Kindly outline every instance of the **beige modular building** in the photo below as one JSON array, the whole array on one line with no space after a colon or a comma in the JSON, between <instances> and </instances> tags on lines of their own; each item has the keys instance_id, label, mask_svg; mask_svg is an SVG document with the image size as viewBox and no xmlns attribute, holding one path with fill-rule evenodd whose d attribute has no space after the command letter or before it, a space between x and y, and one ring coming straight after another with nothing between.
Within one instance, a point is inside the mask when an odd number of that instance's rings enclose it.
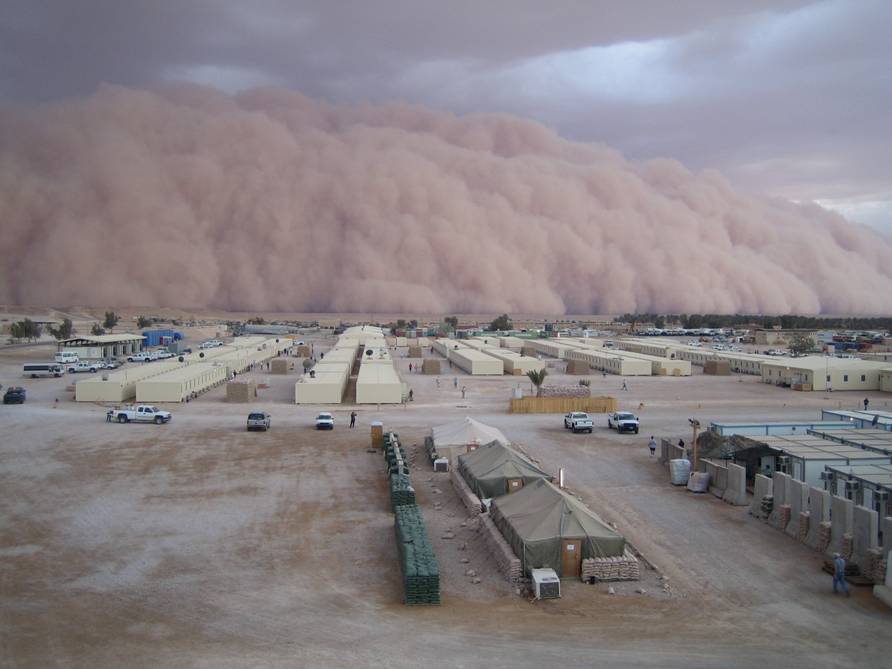
<instances>
[{"instance_id":1,"label":"beige modular building","mask_svg":"<svg viewBox=\"0 0 892 669\"><path fill-rule=\"evenodd\" d=\"M664 358L672 358L673 348L669 345L649 342L645 342L631 339L621 339L615 341L615 346L621 350L646 354Z\"/></svg>"},{"instance_id":2,"label":"beige modular building","mask_svg":"<svg viewBox=\"0 0 892 669\"><path fill-rule=\"evenodd\" d=\"M435 351L447 359L451 359L451 355L452 351L468 347L461 341L444 338L438 338L432 341L432 345Z\"/></svg>"},{"instance_id":3,"label":"beige modular building","mask_svg":"<svg viewBox=\"0 0 892 669\"><path fill-rule=\"evenodd\" d=\"M350 363L342 361L338 362L321 361L313 369L314 375L305 374L295 383L295 404L341 404L350 376Z\"/></svg>"},{"instance_id":4,"label":"beige modular building","mask_svg":"<svg viewBox=\"0 0 892 669\"><path fill-rule=\"evenodd\" d=\"M568 352L572 351L579 350L579 346L562 343L552 340L531 339L525 342L525 347L529 348L536 351L541 354L560 359L566 359Z\"/></svg>"},{"instance_id":5,"label":"beige modular building","mask_svg":"<svg viewBox=\"0 0 892 669\"><path fill-rule=\"evenodd\" d=\"M450 350L449 359L462 370L472 375L502 375L504 372L504 365L503 361L473 348L467 347L462 348Z\"/></svg>"},{"instance_id":6,"label":"beige modular building","mask_svg":"<svg viewBox=\"0 0 892 669\"><path fill-rule=\"evenodd\" d=\"M856 359L825 356L806 356L801 358L776 358L771 362L762 364L762 381L768 384L793 387L800 390L832 390L836 391L851 390L867 391L880 389L880 379L881 371L885 370L887 364Z\"/></svg>"},{"instance_id":7,"label":"beige modular building","mask_svg":"<svg viewBox=\"0 0 892 669\"><path fill-rule=\"evenodd\" d=\"M363 361L358 374L356 386L356 404L397 404L403 401L403 384L393 365L392 361L388 359L371 359Z\"/></svg>"},{"instance_id":8,"label":"beige modular building","mask_svg":"<svg viewBox=\"0 0 892 669\"><path fill-rule=\"evenodd\" d=\"M75 337L58 342L57 347L59 352L75 352L81 360L88 359L98 359L124 357L139 352L142 348L144 337L141 335L121 333L123 334L113 334Z\"/></svg>"},{"instance_id":9,"label":"beige modular building","mask_svg":"<svg viewBox=\"0 0 892 669\"><path fill-rule=\"evenodd\" d=\"M189 365L140 381L136 385L136 400L140 403L156 403L181 402L198 395L216 386L226 382L228 376L226 365L210 362Z\"/></svg>"},{"instance_id":10,"label":"beige modular building","mask_svg":"<svg viewBox=\"0 0 892 669\"><path fill-rule=\"evenodd\" d=\"M880 371L879 380L879 390L892 393L892 368L887 368Z\"/></svg>"},{"instance_id":11,"label":"beige modular building","mask_svg":"<svg viewBox=\"0 0 892 669\"><path fill-rule=\"evenodd\" d=\"M167 362L157 362L140 364L134 367L121 369L110 373L103 373L100 377L78 380L75 385L75 400L81 402L109 402L118 403L132 400L136 395L136 385L142 380L167 373L171 371L185 366L186 364L174 360Z\"/></svg>"},{"instance_id":12,"label":"beige modular building","mask_svg":"<svg viewBox=\"0 0 892 669\"><path fill-rule=\"evenodd\" d=\"M567 355L567 360L579 360L588 363L593 369L623 376L650 376L652 372L652 365L649 361L624 356L611 352L606 349L590 349L577 349L569 351Z\"/></svg>"},{"instance_id":13,"label":"beige modular building","mask_svg":"<svg viewBox=\"0 0 892 669\"><path fill-rule=\"evenodd\" d=\"M691 362L686 360L660 357L638 352L624 350L621 353L622 357L631 358L649 361L652 366L652 374L663 376L691 376Z\"/></svg>"},{"instance_id":14,"label":"beige modular building","mask_svg":"<svg viewBox=\"0 0 892 669\"><path fill-rule=\"evenodd\" d=\"M480 338L466 340L467 345L503 362L504 373L511 375L523 375L530 371L538 371L546 367L545 362L530 356L524 356L519 353L506 348L501 348L495 338Z\"/></svg>"},{"instance_id":15,"label":"beige modular building","mask_svg":"<svg viewBox=\"0 0 892 669\"><path fill-rule=\"evenodd\" d=\"M520 353L504 348L488 348L483 351L484 353L502 361L505 374L516 375L524 375L531 371L539 371L545 369L547 363L534 357L521 355Z\"/></svg>"},{"instance_id":16,"label":"beige modular building","mask_svg":"<svg viewBox=\"0 0 892 669\"><path fill-rule=\"evenodd\" d=\"M520 338L510 336L498 337L500 347L519 352L523 349L525 340Z\"/></svg>"}]
</instances>

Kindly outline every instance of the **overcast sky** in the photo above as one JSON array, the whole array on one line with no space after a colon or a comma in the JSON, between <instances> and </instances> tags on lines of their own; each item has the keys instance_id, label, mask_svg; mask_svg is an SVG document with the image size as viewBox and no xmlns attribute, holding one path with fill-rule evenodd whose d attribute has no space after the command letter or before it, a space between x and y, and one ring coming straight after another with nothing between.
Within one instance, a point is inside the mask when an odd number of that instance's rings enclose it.
<instances>
[{"instance_id":1,"label":"overcast sky","mask_svg":"<svg viewBox=\"0 0 892 669\"><path fill-rule=\"evenodd\" d=\"M166 81L187 80L233 91L273 84L337 102L400 100L458 112L508 112L537 119L569 138L610 144L632 158L673 157L694 170L716 167L740 187L799 200L813 200L892 233L892 3L888 0L679 0L667 1L395 0L356 2L241 1L5 0L0 11L0 99L5 104L27 104L89 94L104 82L144 88Z\"/></svg>"}]
</instances>

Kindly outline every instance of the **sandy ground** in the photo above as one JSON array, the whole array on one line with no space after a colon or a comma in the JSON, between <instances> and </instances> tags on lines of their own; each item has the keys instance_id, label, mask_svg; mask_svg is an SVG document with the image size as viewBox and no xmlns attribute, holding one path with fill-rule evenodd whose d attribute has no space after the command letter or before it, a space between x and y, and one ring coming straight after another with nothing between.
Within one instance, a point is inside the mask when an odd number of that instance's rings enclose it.
<instances>
[{"instance_id":1,"label":"sandy ground","mask_svg":"<svg viewBox=\"0 0 892 669\"><path fill-rule=\"evenodd\" d=\"M592 436L563 431L559 415L507 415L508 397L520 381L513 378L473 378L452 369L437 379L408 372L408 358L398 361L415 394L409 407L360 407L357 430L346 428L350 406L335 407L336 430L319 434L311 426L317 408L290 405L296 375L254 374L266 386L256 407L273 413L270 433L245 433L247 407L225 404L221 387L190 403L172 406L174 421L164 426L106 424L103 406L74 404L67 388L73 379L21 379L21 362L45 357L46 347L0 351L0 383L26 386L29 400L24 406L0 406L0 649L5 667L183 667L486 666L751 667L774 661L788 667L885 666L892 655L892 613L862 587L849 599L833 597L819 555L712 496L696 496L668 485L666 470L651 459L645 445L650 434L689 437L686 421L816 418L821 407L855 406L863 397L845 393L801 394L764 385L750 377L635 378L623 393L619 377L590 376L594 394L613 394L642 417L642 435L609 433L602 415ZM564 467L569 488L618 528L654 568L645 570L643 595L626 583L610 596L605 587L565 581L562 600L531 603L501 579L444 475L431 472L418 445L433 426L468 414L498 427L552 472ZM382 456L369 451L369 423L376 418L398 433L415 461L413 479L442 570L442 607L404 607ZM550 383L577 382L553 362ZM892 397L870 392L871 406L888 406ZM475 586L466 570L473 569L482 580Z\"/></svg>"}]
</instances>

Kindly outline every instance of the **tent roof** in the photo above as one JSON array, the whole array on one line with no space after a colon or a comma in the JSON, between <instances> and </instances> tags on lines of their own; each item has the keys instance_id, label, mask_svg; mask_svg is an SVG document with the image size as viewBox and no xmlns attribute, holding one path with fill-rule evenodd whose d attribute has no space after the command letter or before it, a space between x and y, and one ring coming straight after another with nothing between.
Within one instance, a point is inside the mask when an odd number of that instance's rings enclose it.
<instances>
[{"instance_id":1,"label":"tent roof","mask_svg":"<svg viewBox=\"0 0 892 669\"><path fill-rule=\"evenodd\" d=\"M524 543L553 540L562 537L572 538L581 537L590 537L596 540L623 540L622 536L613 530L593 512L575 499L564 493L546 480L540 479L514 493L495 499L493 505L497 511L511 526Z\"/></svg>"},{"instance_id":2,"label":"tent roof","mask_svg":"<svg viewBox=\"0 0 892 669\"><path fill-rule=\"evenodd\" d=\"M486 444L495 441L507 446L509 441L501 431L493 427L484 424L467 416L463 419L452 423L433 427L433 440L436 447L463 445L475 443Z\"/></svg>"},{"instance_id":3,"label":"tent roof","mask_svg":"<svg viewBox=\"0 0 892 669\"><path fill-rule=\"evenodd\" d=\"M549 475L534 464L521 453L494 440L469 453L459 456L459 465L469 472L475 479L540 477L551 479Z\"/></svg>"}]
</instances>

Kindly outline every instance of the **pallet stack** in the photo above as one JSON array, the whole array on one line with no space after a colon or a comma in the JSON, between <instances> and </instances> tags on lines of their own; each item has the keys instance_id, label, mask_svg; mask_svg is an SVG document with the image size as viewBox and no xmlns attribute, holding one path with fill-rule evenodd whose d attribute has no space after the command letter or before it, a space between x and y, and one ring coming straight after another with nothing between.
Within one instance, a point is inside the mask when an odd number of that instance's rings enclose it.
<instances>
[{"instance_id":1,"label":"pallet stack","mask_svg":"<svg viewBox=\"0 0 892 669\"><path fill-rule=\"evenodd\" d=\"M391 505L394 510L399 506L412 505L416 505L415 491L407 474L393 473L390 477L390 491Z\"/></svg>"},{"instance_id":2,"label":"pallet stack","mask_svg":"<svg viewBox=\"0 0 892 669\"><path fill-rule=\"evenodd\" d=\"M399 549L401 569L403 575L405 603L409 605L440 604L440 593L439 570L432 546L419 508L414 504L394 507L396 536Z\"/></svg>"},{"instance_id":3,"label":"pallet stack","mask_svg":"<svg viewBox=\"0 0 892 669\"><path fill-rule=\"evenodd\" d=\"M396 433L388 433L384 435L384 454L387 465L387 472L389 477L395 474L403 474L408 476L409 472L408 462L406 459L405 451L399 442Z\"/></svg>"}]
</instances>

